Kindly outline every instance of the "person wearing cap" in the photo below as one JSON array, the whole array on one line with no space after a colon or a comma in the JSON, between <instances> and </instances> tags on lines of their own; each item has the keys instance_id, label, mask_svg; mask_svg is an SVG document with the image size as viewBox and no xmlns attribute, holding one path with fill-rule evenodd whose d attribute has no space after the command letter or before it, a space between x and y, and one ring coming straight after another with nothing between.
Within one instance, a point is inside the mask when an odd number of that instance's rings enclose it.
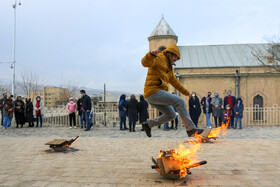
<instances>
[{"instance_id":1,"label":"person wearing cap","mask_svg":"<svg viewBox=\"0 0 280 187\"><path fill-rule=\"evenodd\" d=\"M71 129L72 127L72 120L73 122L74 128L76 128L76 118L77 106L75 102L74 104L74 99L72 97L69 99L69 103L67 105L67 111L69 115L70 127Z\"/></svg>"},{"instance_id":2,"label":"person wearing cap","mask_svg":"<svg viewBox=\"0 0 280 187\"><path fill-rule=\"evenodd\" d=\"M223 115L222 110L222 100L219 96L219 94L216 90L215 94L215 98L214 96L211 101L212 109L213 113L212 114L214 118L215 124L216 129L218 125L217 122L217 117L219 120L219 126L221 126L222 118Z\"/></svg>"},{"instance_id":3,"label":"person wearing cap","mask_svg":"<svg viewBox=\"0 0 280 187\"><path fill-rule=\"evenodd\" d=\"M174 74L172 65L175 65L175 62L181 58L180 51L176 44L172 44L166 49L162 51L158 50L153 50L147 53L142 59L142 65L148 69L144 90L144 96L148 103L163 113L164 114L154 119L148 119L146 123L143 124L144 129L148 137L151 137L151 128L163 124L176 118L176 113L173 107L175 107L181 118L182 122L185 126L188 136L190 137L203 132L203 129L197 129L191 119L186 107L184 100L178 96L168 92L168 85L169 83L176 89L181 93L185 95L190 97L190 92L179 82Z\"/></svg>"}]
</instances>

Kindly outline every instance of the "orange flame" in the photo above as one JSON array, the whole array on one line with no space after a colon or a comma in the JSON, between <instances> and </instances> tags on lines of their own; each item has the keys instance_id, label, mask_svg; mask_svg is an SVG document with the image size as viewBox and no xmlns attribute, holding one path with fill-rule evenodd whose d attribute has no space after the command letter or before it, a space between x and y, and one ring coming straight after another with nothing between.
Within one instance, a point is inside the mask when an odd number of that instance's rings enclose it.
<instances>
[{"instance_id":1,"label":"orange flame","mask_svg":"<svg viewBox=\"0 0 280 187\"><path fill-rule=\"evenodd\" d=\"M201 147L201 141L197 141L198 138L200 140L201 138L202 137L196 134L195 136L197 139L195 140L188 140L188 144L189 146L187 147L181 143L173 150L171 150L167 151L172 153L172 157L169 159L175 159L173 160L179 161L180 164L178 166L180 169L179 173L181 178L186 176L189 168L198 166L201 164L197 164L198 160L199 153L203 150ZM158 156L158 158L161 158L163 154L163 152L161 152Z\"/></svg>"},{"instance_id":2,"label":"orange flame","mask_svg":"<svg viewBox=\"0 0 280 187\"><path fill-rule=\"evenodd\" d=\"M227 130L230 120L230 118L226 118L227 122L226 120L226 123L224 123L222 122L221 126L217 128L211 130L210 135L209 133L208 138L215 138L223 136L227 134Z\"/></svg>"}]
</instances>

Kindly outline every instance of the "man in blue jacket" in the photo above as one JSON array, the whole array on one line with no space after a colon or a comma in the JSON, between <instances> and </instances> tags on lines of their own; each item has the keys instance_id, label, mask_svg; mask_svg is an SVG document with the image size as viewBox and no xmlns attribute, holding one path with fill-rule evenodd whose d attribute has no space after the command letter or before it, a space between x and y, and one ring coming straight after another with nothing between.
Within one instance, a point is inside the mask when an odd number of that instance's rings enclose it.
<instances>
[{"instance_id":1,"label":"man in blue jacket","mask_svg":"<svg viewBox=\"0 0 280 187\"><path fill-rule=\"evenodd\" d=\"M85 122L86 120L86 126L85 124L86 128L85 131L90 131L91 125L89 123L89 118L91 110L92 105L91 104L91 98L86 94L85 90L80 90L81 97L82 103L82 113L83 120L82 121L80 122L84 123L83 122L84 119ZM81 124L82 127L83 125L83 124Z\"/></svg>"}]
</instances>

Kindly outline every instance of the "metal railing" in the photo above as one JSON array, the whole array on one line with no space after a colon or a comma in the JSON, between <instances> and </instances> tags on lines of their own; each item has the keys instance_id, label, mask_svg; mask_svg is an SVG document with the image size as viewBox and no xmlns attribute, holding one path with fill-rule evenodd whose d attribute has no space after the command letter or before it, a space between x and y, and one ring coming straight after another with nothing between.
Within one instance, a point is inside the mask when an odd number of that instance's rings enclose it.
<instances>
[{"instance_id":1,"label":"metal railing","mask_svg":"<svg viewBox=\"0 0 280 187\"><path fill-rule=\"evenodd\" d=\"M280 107L274 106L276 107L247 107L244 109L242 123L243 126L251 126L258 125L275 126L280 125ZM105 118L107 126L117 126L119 123L119 113L117 109L112 110L110 109L103 110L93 109L93 123L99 125L105 125ZM69 125L69 117L66 111L66 107L53 108L49 108L45 107L45 117L43 118L43 122L46 123L58 125ZM198 126L202 127L206 127L206 123L205 114L201 113ZM152 109L149 112L151 118L157 117L158 112L156 109ZM76 115L76 124L80 126L80 119L79 115ZM211 115L211 121L213 127L214 125L214 120ZM179 125L182 126L181 121L179 118Z\"/></svg>"}]
</instances>

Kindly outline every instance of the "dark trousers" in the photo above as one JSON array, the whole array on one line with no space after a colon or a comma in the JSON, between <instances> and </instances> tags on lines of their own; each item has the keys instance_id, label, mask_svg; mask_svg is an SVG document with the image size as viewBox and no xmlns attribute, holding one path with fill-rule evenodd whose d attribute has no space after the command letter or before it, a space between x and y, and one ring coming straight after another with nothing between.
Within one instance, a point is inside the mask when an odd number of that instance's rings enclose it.
<instances>
[{"instance_id":1,"label":"dark trousers","mask_svg":"<svg viewBox=\"0 0 280 187\"><path fill-rule=\"evenodd\" d=\"M3 111L1 109L1 126L3 126Z\"/></svg>"},{"instance_id":2,"label":"dark trousers","mask_svg":"<svg viewBox=\"0 0 280 187\"><path fill-rule=\"evenodd\" d=\"M230 125L232 129L234 126L234 115L232 115L230 121Z\"/></svg>"},{"instance_id":3,"label":"dark trousers","mask_svg":"<svg viewBox=\"0 0 280 187\"><path fill-rule=\"evenodd\" d=\"M129 131L135 131L135 128L136 122L129 122Z\"/></svg>"},{"instance_id":4,"label":"dark trousers","mask_svg":"<svg viewBox=\"0 0 280 187\"><path fill-rule=\"evenodd\" d=\"M38 127L39 120L40 118L40 127L42 127L42 116L36 116L36 123L37 121L36 127Z\"/></svg>"},{"instance_id":5,"label":"dark trousers","mask_svg":"<svg viewBox=\"0 0 280 187\"><path fill-rule=\"evenodd\" d=\"M127 129L126 124L126 116L122 116L121 118L120 116L120 130L125 129Z\"/></svg>"},{"instance_id":6,"label":"dark trousers","mask_svg":"<svg viewBox=\"0 0 280 187\"><path fill-rule=\"evenodd\" d=\"M217 126L217 118L219 118L219 126L221 126L222 118L223 117L214 117L215 125L216 128Z\"/></svg>"},{"instance_id":7,"label":"dark trousers","mask_svg":"<svg viewBox=\"0 0 280 187\"><path fill-rule=\"evenodd\" d=\"M175 122L175 127L177 130L178 124L178 117L177 115L175 119L171 121L171 129L175 128L174 127L174 120Z\"/></svg>"},{"instance_id":8,"label":"dark trousers","mask_svg":"<svg viewBox=\"0 0 280 187\"><path fill-rule=\"evenodd\" d=\"M69 116L70 125L72 128L72 120L75 127L76 125L76 116L74 112L72 113L70 113Z\"/></svg>"}]
</instances>

